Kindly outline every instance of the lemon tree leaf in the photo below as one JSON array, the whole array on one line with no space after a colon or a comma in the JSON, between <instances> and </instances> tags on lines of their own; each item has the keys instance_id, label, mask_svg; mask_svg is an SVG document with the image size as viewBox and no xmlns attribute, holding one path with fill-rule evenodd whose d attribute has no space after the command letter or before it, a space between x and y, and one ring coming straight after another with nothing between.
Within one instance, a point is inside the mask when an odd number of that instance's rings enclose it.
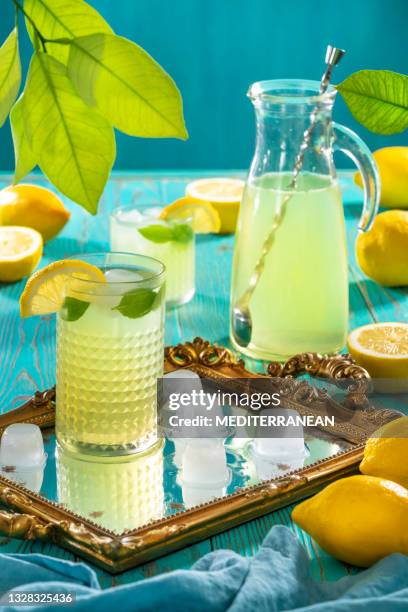
<instances>
[{"instance_id":1,"label":"lemon tree leaf","mask_svg":"<svg viewBox=\"0 0 408 612\"><path fill-rule=\"evenodd\" d=\"M111 33L112 29L97 11L83 0L25 0L24 5L25 11L34 22L44 38L49 39L73 38L79 36L83 36L97 32L104 32ZM69 45L46 43L46 50L64 64L68 61ZM31 25L26 19L26 24L32 41L35 42L35 35Z\"/></svg>"},{"instance_id":2,"label":"lemon tree leaf","mask_svg":"<svg viewBox=\"0 0 408 612\"><path fill-rule=\"evenodd\" d=\"M171 77L140 47L127 39L109 34L100 33L74 39L70 46L70 54L68 62L68 73L77 91L87 103L97 107L110 123L123 132L134 136L145 137L168 137L187 138L183 115L181 95Z\"/></svg>"},{"instance_id":3,"label":"lemon tree leaf","mask_svg":"<svg viewBox=\"0 0 408 612\"><path fill-rule=\"evenodd\" d=\"M23 179L26 175L30 173L37 164L36 159L29 143L25 129L24 118L24 95L22 95L12 108L10 115L10 119L15 156L15 172L14 183L16 183Z\"/></svg>"},{"instance_id":4,"label":"lemon tree leaf","mask_svg":"<svg viewBox=\"0 0 408 612\"><path fill-rule=\"evenodd\" d=\"M0 127L3 125L16 99L21 83L21 66L18 48L17 30L14 28L4 43L0 48Z\"/></svg>"},{"instance_id":5,"label":"lemon tree leaf","mask_svg":"<svg viewBox=\"0 0 408 612\"><path fill-rule=\"evenodd\" d=\"M408 128L408 76L385 70L363 70L353 74L336 87L342 96L355 119L370 131L380 134L387 135L401 132Z\"/></svg>"},{"instance_id":6,"label":"lemon tree leaf","mask_svg":"<svg viewBox=\"0 0 408 612\"><path fill-rule=\"evenodd\" d=\"M24 96L24 113L25 127L31 147L41 169L61 192L84 207L91 213L96 213L99 200L107 180L115 158L115 142L113 129L103 117L84 103L82 99L76 94L67 75L65 66L47 54L36 52L33 56L30 66Z\"/></svg>"}]
</instances>

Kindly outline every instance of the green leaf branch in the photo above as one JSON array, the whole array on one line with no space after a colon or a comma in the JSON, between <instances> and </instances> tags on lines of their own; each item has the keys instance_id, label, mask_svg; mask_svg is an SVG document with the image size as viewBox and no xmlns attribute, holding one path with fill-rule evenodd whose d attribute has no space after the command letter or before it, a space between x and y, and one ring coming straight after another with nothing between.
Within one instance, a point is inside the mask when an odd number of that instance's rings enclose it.
<instances>
[{"instance_id":1,"label":"green leaf branch","mask_svg":"<svg viewBox=\"0 0 408 612\"><path fill-rule=\"evenodd\" d=\"M174 82L159 64L136 43L116 35L100 14L84 0L11 0L17 14L22 13L33 47L33 55L23 91L20 95L22 76L18 42L18 22L0 48L0 126L10 117L15 154L15 183L21 180L37 165L60 191L92 213L96 213L99 201L109 176L116 154L114 128L135 137L184 139L188 137L184 121L181 95ZM363 70L353 74L336 87L356 120L374 133L390 135L408 129L408 76L384 70Z\"/></svg>"},{"instance_id":2,"label":"green leaf branch","mask_svg":"<svg viewBox=\"0 0 408 612\"><path fill-rule=\"evenodd\" d=\"M18 45L18 27L13 30L0 49L0 127L10 115L15 157L15 183L21 180L37 165L53 184L64 194L90 212L95 213L115 159L116 152L114 128L133 136L156 138L171 137L184 139L188 137L184 121L181 95L174 82L159 64L137 44L114 34L109 25L95 9L83 0L10 0L22 16L34 48L23 92L18 99L22 79Z\"/></svg>"},{"instance_id":3,"label":"green leaf branch","mask_svg":"<svg viewBox=\"0 0 408 612\"><path fill-rule=\"evenodd\" d=\"M335 87L342 96L352 114L357 121L372 132L385 135L389 135L401 132L408 128L408 76L385 70L361 70L348 77L340 84Z\"/></svg>"}]
</instances>

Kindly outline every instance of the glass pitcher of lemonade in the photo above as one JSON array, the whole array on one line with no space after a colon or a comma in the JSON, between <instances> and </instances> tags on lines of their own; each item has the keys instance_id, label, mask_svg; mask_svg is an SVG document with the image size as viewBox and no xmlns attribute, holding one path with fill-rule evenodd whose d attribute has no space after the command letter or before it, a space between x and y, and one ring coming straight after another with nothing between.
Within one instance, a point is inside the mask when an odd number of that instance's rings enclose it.
<instances>
[{"instance_id":1,"label":"glass pitcher of lemonade","mask_svg":"<svg viewBox=\"0 0 408 612\"><path fill-rule=\"evenodd\" d=\"M360 171L364 182L364 206L360 224L361 232L369 229L378 210L379 188L378 172L369 149L355 133L332 122L332 109L336 92L331 86L325 94L319 94L320 83L312 81L285 80L257 82L251 86L248 95L255 107L257 132L256 147L241 205L234 254L231 299L231 339L234 347L250 357L272 360L283 360L292 355L308 351L330 353L343 349L348 327L348 267L344 217L340 189L333 160L333 151L341 150L354 160ZM305 132L313 121L313 127L309 144L305 150L300 171L294 181L294 167L302 147Z\"/></svg>"}]
</instances>

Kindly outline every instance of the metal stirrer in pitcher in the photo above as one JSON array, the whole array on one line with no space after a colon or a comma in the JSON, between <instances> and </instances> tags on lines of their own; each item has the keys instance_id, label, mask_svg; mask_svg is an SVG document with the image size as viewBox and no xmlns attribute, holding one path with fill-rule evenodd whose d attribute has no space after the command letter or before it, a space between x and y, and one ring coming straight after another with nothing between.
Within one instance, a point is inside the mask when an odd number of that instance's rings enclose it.
<instances>
[{"instance_id":1,"label":"metal stirrer in pitcher","mask_svg":"<svg viewBox=\"0 0 408 612\"><path fill-rule=\"evenodd\" d=\"M248 287L236 303L233 309L233 330L235 337L241 346L248 346L251 340L252 330L252 321L249 306L250 301L264 270L266 258L273 244L276 232L282 221L287 203L290 199L292 194L290 193L283 200L278 210L275 215L272 226L268 235L263 244L261 253L249 281ZM312 135L314 130L319 109L319 102L310 115L310 124L304 135L294 166L292 178L288 188L293 190L296 186L298 177L302 167L305 154L309 146ZM325 72L322 77L320 87L320 95L326 92L328 87L334 66L338 64L346 51L329 45L327 48L325 60L327 66Z\"/></svg>"}]
</instances>

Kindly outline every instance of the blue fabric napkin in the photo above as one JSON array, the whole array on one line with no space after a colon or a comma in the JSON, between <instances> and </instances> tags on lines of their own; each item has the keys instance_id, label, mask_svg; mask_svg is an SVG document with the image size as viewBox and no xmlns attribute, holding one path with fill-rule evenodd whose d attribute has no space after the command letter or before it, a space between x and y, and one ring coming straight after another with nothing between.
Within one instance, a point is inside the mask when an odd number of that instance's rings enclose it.
<instances>
[{"instance_id":1,"label":"blue fabric napkin","mask_svg":"<svg viewBox=\"0 0 408 612\"><path fill-rule=\"evenodd\" d=\"M65 593L71 591L76 592L76 603L63 608L69 610L108 612L119 610L126 612L165 611L170 608L173 612L271 612L284 610L358 612L408 611L408 557L397 554L391 555L364 572L332 582L317 582L310 576L308 558L302 546L287 527L274 526L258 552L253 558L245 558L231 551L219 551L208 554L199 560L191 570L180 570L132 584L101 590L94 571L82 563L73 563L41 555L0 554L0 589L3 593L11 589L30 592ZM34 606L35 611L61 612L61 605ZM2 610L22 610L21 607L4 606Z\"/></svg>"}]
</instances>

